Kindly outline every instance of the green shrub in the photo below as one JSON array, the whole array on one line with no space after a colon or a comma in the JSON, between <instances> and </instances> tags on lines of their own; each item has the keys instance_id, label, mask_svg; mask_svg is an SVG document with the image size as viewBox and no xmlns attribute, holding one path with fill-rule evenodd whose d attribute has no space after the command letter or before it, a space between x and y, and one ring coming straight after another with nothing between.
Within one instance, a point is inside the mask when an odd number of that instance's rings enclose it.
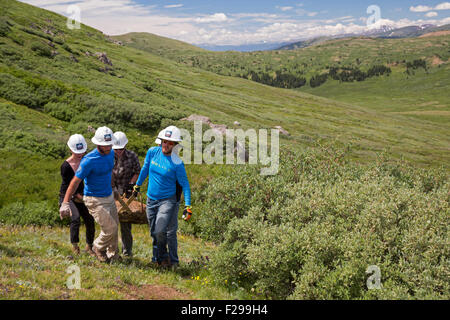
<instances>
[{"instance_id":1,"label":"green shrub","mask_svg":"<svg viewBox=\"0 0 450 320\"><path fill-rule=\"evenodd\" d=\"M76 107L63 103L50 102L44 106L44 111L53 117L57 118L57 119L69 122L70 120L76 116L79 112Z\"/></svg>"},{"instance_id":2,"label":"green shrub","mask_svg":"<svg viewBox=\"0 0 450 320\"><path fill-rule=\"evenodd\" d=\"M17 44L21 46L23 46L25 42L24 40L18 32L13 31L8 33L8 38L9 38Z\"/></svg>"},{"instance_id":3,"label":"green shrub","mask_svg":"<svg viewBox=\"0 0 450 320\"><path fill-rule=\"evenodd\" d=\"M55 159L59 159L65 157L67 153L66 146L58 141L53 141L48 139L44 136L39 137L35 134L33 134L19 130L17 131L12 131L4 132L0 135L5 142L0 146L9 150L17 150L24 151L28 152L32 154L38 154L47 157Z\"/></svg>"},{"instance_id":4,"label":"green shrub","mask_svg":"<svg viewBox=\"0 0 450 320\"><path fill-rule=\"evenodd\" d=\"M66 88L58 83L54 81L44 79L34 78L26 76L22 78L21 77L6 73L0 73L0 96L17 104L21 104L34 109L42 107L51 100L61 95L65 92Z\"/></svg>"},{"instance_id":5,"label":"green shrub","mask_svg":"<svg viewBox=\"0 0 450 320\"><path fill-rule=\"evenodd\" d=\"M48 40L53 41L53 37L48 34L43 32L39 30L22 27L21 26L21 30L29 34L37 36Z\"/></svg>"},{"instance_id":6,"label":"green shrub","mask_svg":"<svg viewBox=\"0 0 450 320\"><path fill-rule=\"evenodd\" d=\"M2 187L0 194L0 208L9 204L16 202L37 202L46 201L52 206L56 207L58 203L58 194L61 181L60 172L60 167L63 161L62 159L53 159L31 154L22 150L8 150L0 148L0 156L2 160L0 163L0 179Z\"/></svg>"},{"instance_id":7,"label":"green shrub","mask_svg":"<svg viewBox=\"0 0 450 320\"><path fill-rule=\"evenodd\" d=\"M52 57L52 52L49 46L39 41L35 41L31 43L31 50L33 50L37 54L44 57Z\"/></svg>"},{"instance_id":8,"label":"green shrub","mask_svg":"<svg viewBox=\"0 0 450 320\"><path fill-rule=\"evenodd\" d=\"M0 17L0 37L5 37L11 31L10 27L8 23L8 20L4 17Z\"/></svg>"},{"instance_id":9,"label":"green shrub","mask_svg":"<svg viewBox=\"0 0 450 320\"><path fill-rule=\"evenodd\" d=\"M221 244L212 259L211 269L216 278L222 283L226 280L248 290L252 289L268 298L283 299L448 299L450 295L448 279L448 216L450 212L449 180L445 170L426 170L414 168L404 163L390 161L381 157L378 162L365 167L348 162L340 152L307 152L295 155L283 151L280 161L280 172L274 177L259 176L257 166L235 166L230 175L213 179L192 195L196 213L191 222L191 231ZM381 290L368 290L366 283L369 276L366 271L370 265L377 265L381 271Z\"/></svg>"},{"instance_id":10,"label":"green shrub","mask_svg":"<svg viewBox=\"0 0 450 320\"><path fill-rule=\"evenodd\" d=\"M59 225L63 225L63 221L60 221L58 209L45 200L40 202L33 202L27 203L17 202L9 204L0 209L0 222L2 223L16 225L40 225L38 226L48 225L52 226Z\"/></svg>"},{"instance_id":11,"label":"green shrub","mask_svg":"<svg viewBox=\"0 0 450 320\"><path fill-rule=\"evenodd\" d=\"M32 108L36 108L43 103L42 101L24 81L13 76L8 74L0 73L0 96L15 103L25 105Z\"/></svg>"},{"instance_id":12,"label":"green shrub","mask_svg":"<svg viewBox=\"0 0 450 320\"><path fill-rule=\"evenodd\" d=\"M114 99L104 96L98 97L89 97L89 109L75 117L73 121L78 122L82 121L92 123L99 125L109 124L118 126L123 131L127 128L133 128L148 131L155 131L160 128L161 121L165 118L178 119L184 116L184 114L173 110L165 110L160 107L152 106L142 103Z\"/></svg>"}]
</instances>

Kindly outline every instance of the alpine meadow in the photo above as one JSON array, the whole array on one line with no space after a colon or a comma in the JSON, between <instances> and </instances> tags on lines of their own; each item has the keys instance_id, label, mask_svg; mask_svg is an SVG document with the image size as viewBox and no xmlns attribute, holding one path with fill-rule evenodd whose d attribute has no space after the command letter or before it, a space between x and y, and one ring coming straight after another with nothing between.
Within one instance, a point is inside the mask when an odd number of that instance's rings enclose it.
<instances>
[{"instance_id":1,"label":"alpine meadow","mask_svg":"<svg viewBox=\"0 0 450 320\"><path fill-rule=\"evenodd\" d=\"M112 37L82 23L80 29L68 29L65 16L14 0L0 0L0 300L93 299L329 300L385 300L450 300L450 178L450 35L447 27L418 37L389 39L359 36L325 40L305 47L251 52L215 52L149 33L131 33ZM180 260L178 268L162 269L151 262L152 242L147 225L133 225L134 257L105 265L85 254L74 256L69 239L69 218L59 219L60 164L71 155L66 142L72 134L83 134L91 151L95 129L106 125L114 131L125 131L129 141L127 148L137 153L141 164L160 131L172 124L194 135L194 123L185 119L192 115L210 118L202 123L203 133L214 124L230 129L257 130L279 128L279 169L276 175L260 175L263 164L185 164L192 194L192 219L184 222L179 211L178 241ZM81 269L81 289L67 288L68 267L75 264ZM374 265L381 275L376 287L370 287ZM84 241L84 225L80 233Z\"/></svg>"}]
</instances>

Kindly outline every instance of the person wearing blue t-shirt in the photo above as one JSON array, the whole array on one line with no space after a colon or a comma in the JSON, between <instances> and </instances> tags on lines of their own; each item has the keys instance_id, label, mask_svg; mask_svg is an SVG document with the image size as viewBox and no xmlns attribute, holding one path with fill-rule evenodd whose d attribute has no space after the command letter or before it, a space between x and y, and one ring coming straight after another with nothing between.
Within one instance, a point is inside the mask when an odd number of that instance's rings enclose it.
<instances>
[{"instance_id":1,"label":"person wearing blue t-shirt","mask_svg":"<svg viewBox=\"0 0 450 320\"><path fill-rule=\"evenodd\" d=\"M115 140L112 130L106 127L101 127L96 130L95 136L92 138L92 142L98 147L86 155L81 162L67 190L62 204L60 210L61 213L66 214L70 209L67 204L80 183L84 180L84 193L83 200L90 213L94 218L96 222L100 225L101 231L98 237L94 240L94 244L92 249L100 261L105 262L111 259L119 258L118 249L118 231L119 219L112 189L112 172L114 165L114 153L112 146Z\"/></svg>"},{"instance_id":2,"label":"person wearing blue t-shirt","mask_svg":"<svg viewBox=\"0 0 450 320\"><path fill-rule=\"evenodd\" d=\"M186 221L192 216L191 205L191 196L189 183L184 164L180 158L172 151L175 145L181 141L181 134L179 129L174 126L169 126L160 133L158 137L161 141L161 147L153 147L148 150L145 160L135 187L135 191L139 192L141 186L148 176L147 205L147 216L149 223L150 231L153 241L153 261L164 267L175 265L179 263L176 250L171 250L168 253L167 247L172 248L177 248L177 243L176 234L178 226L178 214L177 210L178 206L176 192L176 181L180 184L184 193L185 208L184 213Z\"/></svg>"}]
</instances>

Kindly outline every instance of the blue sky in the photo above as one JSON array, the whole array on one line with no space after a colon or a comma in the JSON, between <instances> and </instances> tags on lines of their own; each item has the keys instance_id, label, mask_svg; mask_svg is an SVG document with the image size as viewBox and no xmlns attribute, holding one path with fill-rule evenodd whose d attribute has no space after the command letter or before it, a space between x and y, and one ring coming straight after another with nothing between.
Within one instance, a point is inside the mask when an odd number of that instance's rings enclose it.
<instances>
[{"instance_id":1,"label":"blue sky","mask_svg":"<svg viewBox=\"0 0 450 320\"><path fill-rule=\"evenodd\" d=\"M278 1L258 0L176 0L172 1L120 0L20 0L68 16L67 10L71 4L80 7L80 22L96 28L111 36L131 32L149 32L199 45L240 45L266 42L271 43L290 42L319 36L358 32L386 25L394 27L401 27L410 25L431 24L441 25L450 23L450 2L441 1L373 0L351 1L347 0L335 1L290 0ZM367 9L373 5L377 7L368 13Z\"/></svg>"}]
</instances>

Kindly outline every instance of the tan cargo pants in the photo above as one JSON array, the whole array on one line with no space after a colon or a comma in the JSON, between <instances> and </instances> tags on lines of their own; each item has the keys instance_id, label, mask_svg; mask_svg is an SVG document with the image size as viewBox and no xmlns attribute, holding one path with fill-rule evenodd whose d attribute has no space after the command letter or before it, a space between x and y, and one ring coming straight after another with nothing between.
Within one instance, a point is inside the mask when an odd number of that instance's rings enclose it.
<instances>
[{"instance_id":1,"label":"tan cargo pants","mask_svg":"<svg viewBox=\"0 0 450 320\"><path fill-rule=\"evenodd\" d=\"M84 196L83 198L84 202L90 213L94 218L96 223L100 226L101 230L99 236L94 241L94 246L98 248L99 251L106 251L106 255L110 259L118 254L118 232L119 218L113 194L108 197L102 197Z\"/></svg>"}]
</instances>

